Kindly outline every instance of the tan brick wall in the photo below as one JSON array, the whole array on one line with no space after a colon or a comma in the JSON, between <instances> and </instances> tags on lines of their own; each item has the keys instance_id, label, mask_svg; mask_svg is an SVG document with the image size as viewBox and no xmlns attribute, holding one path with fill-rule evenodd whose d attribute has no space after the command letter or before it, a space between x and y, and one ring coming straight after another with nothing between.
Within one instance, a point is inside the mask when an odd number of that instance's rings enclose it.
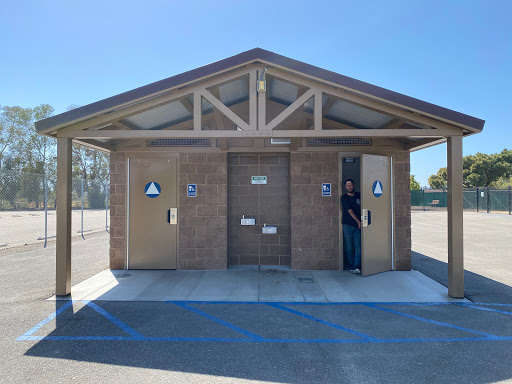
<instances>
[{"instance_id":1,"label":"tan brick wall","mask_svg":"<svg viewBox=\"0 0 512 384\"><path fill-rule=\"evenodd\" d=\"M308 153L290 153L291 235L291 269L339 269L339 243L338 152ZM180 206L178 269L227 269L227 155L223 153L181 153L179 162ZM389 153L393 156L394 196L394 248L395 270L411 270L411 219L410 196L410 152ZM111 153L110 216L110 269L126 269L127 160L124 153ZM198 197L188 199L185 185L190 183L198 184ZM321 197L321 184L325 182L330 182L332 188L331 197Z\"/></svg>"},{"instance_id":2,"label":"tan brick wall","mask_svg":"<svg viewBox=\"0 0 512 384\"><path fill-rule=\"evenodd\" d=\"M180 183L179 242L178 269L227 269L227 153L180 153ZM197 197L187 197L187 184L197 184Z\"/></svg>"},{"instance_id":3,"label":"tan brick wall","mask_svg":"<svg viewBox=\"0 0 512 384\"><path fill-rule=\"evenodd\" d=\"M126 204L127 188L127 160L124 153L111 153L110 158L110 269L126 269L126 235L126 216L127 208Z\"/></svg>"},{"instance_id":4,"label":"tan brick wall","mask_svg":"<svg viewBox=\"0 0 512 384\"><path fill-rule=\"evenodd\" d=\"M338 160L338 152L316 152L308 153L290 153L290 167L291 177L290 181L291 199L291 269L331 270L339 269L339 221ZM331 197L325 197L321 195L321 183L331 183Z\"/></svg>"},{"instance_id":5,"label":"tan brick wall","mask_svg":"<svg viewBox=\"0 0 512 384\"><path fill-rule=\"evenodd\" d=\"M397 152L393 153L394 202L394 248L395 270L411 270L411 211L410 188L410 154L407 150L403 152Z\"/></svg>"}]
</instances>

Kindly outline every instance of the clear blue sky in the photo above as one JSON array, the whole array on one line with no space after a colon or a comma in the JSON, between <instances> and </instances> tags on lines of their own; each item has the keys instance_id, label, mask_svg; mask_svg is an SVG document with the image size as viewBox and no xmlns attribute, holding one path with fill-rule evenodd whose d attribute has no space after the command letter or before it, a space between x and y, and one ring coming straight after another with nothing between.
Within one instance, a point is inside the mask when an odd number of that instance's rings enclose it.
<instances>
[{"instance_id":1,"label":"clear blue sky","mask_svg":"<svg viewBox=\"0 0 512 384\"><path fill-rule=\"evenodd\" d=\"M512 112L512 0L445 0L357 1L351 0L325 1L132 1L128 0L48 1L4 1L0 16L0 105L31 107L44 103L52 105L57 113L64 112L69 105L84 105L256 47L262 48L486 120L484 132L464 140L464 154L493 153L512 147L510 116ZM428 176L446 164L446 147L443 145L412 153L412 172L422 185L426 185Z\"/></svg>"}]
</instances>

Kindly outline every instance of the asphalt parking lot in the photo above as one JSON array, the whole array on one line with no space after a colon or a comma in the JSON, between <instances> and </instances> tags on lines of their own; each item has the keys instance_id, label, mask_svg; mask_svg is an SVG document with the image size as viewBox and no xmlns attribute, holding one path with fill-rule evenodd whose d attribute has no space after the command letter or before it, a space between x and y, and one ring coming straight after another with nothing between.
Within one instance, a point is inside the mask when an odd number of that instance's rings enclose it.
<instances>
[{"instance_id":1,"label":"asphalt parking lot","mask_svg":"<svg viewBox=\"0 0 512 384\"><path fill-rule=\"evenodd\" d=\"M295 383L383 382L448 383L483 383L512 381L512 326L511 271L508 267L511 247L500 233L512 228L512 220L504 217L465 215L466 257L466 290L472 303L326 303L162 302L46 301L54 293L54 248L43 249L38 245L0 251L0 307L0 381L7 382L148 382L239 383L260 382ZM442 243L444 234L442 213L413 213L413 268L443 283L447 269ZM73 285L108 267L108 236L102 232L73 240ZM492 249L495 266L487 267L481 249ZM494 233L494 241L480 248L475 245L487 238Z\"/></svg>"}]
</instances>

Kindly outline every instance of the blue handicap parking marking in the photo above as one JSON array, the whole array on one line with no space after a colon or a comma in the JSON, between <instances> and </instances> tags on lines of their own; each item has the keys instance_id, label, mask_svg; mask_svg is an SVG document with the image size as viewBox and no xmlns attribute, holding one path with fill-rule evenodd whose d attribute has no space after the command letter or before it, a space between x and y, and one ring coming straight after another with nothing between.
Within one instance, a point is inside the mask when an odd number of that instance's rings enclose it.
<instances>
[{"instance_id":1,"label":"blue handicap parking marking","mask_svg":"<svg viewBox=\"0 0 512 384\"><path fill-rule=\"evenodd\" d=\"M375 197L377 197L377 198L381 196L383 192L383 188L382 183L378 180L376 180L373 184L372 190Z\"/></svg>"},{"instance_id":2,"label":"blue handicap parking marking","mask_svg":"<svg viewBox=\"0 0 512 384\"><path fill-rule=\"evenodd\" d=\"M158 326L150 337L136 330L142 325L130 326L130 319L121 320L105 309L98 303L82 300L86 307L92 309L123 331L127 336L111 335L100 336L92 334L78 335L55 335L39 336L34 334L47 324L54 320L69 308L73 308L74 301L70 301L18 338L17 341L78 341L82 340L93 341L133 341L211 342L290 343L323 343L327 344L346 343L405 343L493 341L512 341L512 336L506 335L499 336L480 330L476 330L442 321L438 321L387 307L400 305L402 309L417 307L465 307L477 313L496 312L509 315L506 311L495 310L485 311L486 307L494 304L468 303L312 303L296 302L292 303L236 302L200 302L174 301L162 303L162 305L174 305L196 314L201 321L214 323L237 333L241 337L231 337L221 330L205 337L184 337L180 334L160 334ZM279 325L270 337L265 337L247 329L253 326L251 312L246 309L247 317L243 322L236 325L225 319L226 308L216 312L216 305L249 305L256 311L269 307L311 322L310 327L326 327L347 333L349 337L340 337L333 334L326 338L321 333L311 333L321 338L308 337L303 333L304 329L298 326L295 334L291 333L279 333ZM304 306L322 308L328 307L341 309L358 306L385 312L412 320L408 327L413 330L409 337L388 337L376 337L384 334L370 335L345 326L336 319L336 323L323 318L328 314L320 311L315 314L305 312ZM419 332L414 331L417 321L473 334L466 337L462 335L437 335L441 337L421 337ZM375 331L380 331L376 326Z\"/></svg>"},{"instance_id":3,"label":"blue handicap parking marking","mask_svg":"<svg viewBox=\"0 0 512 384\"><path fill-rule=\"evenodd\" d=\"M156 182L152 181L148 183L147 183L144 190L146 195L151 198L155 198L159 196L161 192L161 186Z\"/></svg>"}]
</instances>

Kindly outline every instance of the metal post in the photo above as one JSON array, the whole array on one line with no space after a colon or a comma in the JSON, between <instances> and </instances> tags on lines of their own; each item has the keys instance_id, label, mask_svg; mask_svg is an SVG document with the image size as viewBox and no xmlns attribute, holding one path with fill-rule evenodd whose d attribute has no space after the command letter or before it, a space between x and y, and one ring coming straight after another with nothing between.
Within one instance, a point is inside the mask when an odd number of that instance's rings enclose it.
<instances>
[{"instance_id":1,"label":"metal post","mask_svg":"<svg viewBox=\"0 0 512 384\"><path fill-rule=\"evenodd\" d=\"M462 177L463 173L462 148L462 136L453 136L447 138L447 165L448 187L447 205L448 215L448 295L455 298L464 298L464 272L463 261L464 257L463 246L463 192Z\"/></svg>"},{"instance_id":2,"label":"metal post","mask_svg":"<svg viewBox=\"0 0 512 384\"><path fill-rule=\"evenodd\" d=\"M109 233L108 228L108 191L109 185L106 185L105 188L105 225L105 229L107 233Z\"/></svg>"},{"instance_id":3,"label":"metal post","mask_svg":"<svg viewBox=\"0 0 512 384\"><path fill-rule=\"evenodd\" d=\"M423 209L424 213L426 211L425 202L425 191L423 188L423 196L422 194L423 200Z\"/></svg>"},{"instance_id":4,"label":"metal post","mask_svg":"<svg viewBox=\"0 0 512 384\"><path fill-rule=\"evenodd\" d=\"M487 213L490 213L490 207L491 203L490 200L489 187L486 187L487 199Z\"/></svg>"},{"instance_id":5,"label":"metal post","mask_svg":"<svg viewBox=\"0 0 512 384\"><path fill-rule=\"evenodd\" d=\"M47 224L48 211L47 213L48 199L47 180L47 176L45 173L44 178L44 188L45 194L44 198L45 218L45 237L44 248L46 248L47 244Z\"/></svg>"},{"instance_id":6,"label":"metal post","mask_svg":"<svg viewBox=\"0 0 512 384\"><path fill-rule=\"evenodd\" d=\"M512 189L510 185L508 187L508 201L509 215L511 215L512 213Z\"/></svg>"},{"instance_id":7,"label":"metal post","mask_svg":"<svg viewBox=\"0 0 512 384\"><path fill-rule=\"evenodd\" d=\"M480 194L478 186L476 189L476 211L479 212L479 200Z\"/></svg>"},{"instance_id":8,"label":"metal post","mask_svg":"<svg viewBox=\"0 0 512 384\"><path fill-rule=\"evenodd\" d=\"M84 239L85 241L84 234L83 218L84 212L84 181L85 180L81 179L81 233L82 239Z\"/></svg>"}]
</instances>

